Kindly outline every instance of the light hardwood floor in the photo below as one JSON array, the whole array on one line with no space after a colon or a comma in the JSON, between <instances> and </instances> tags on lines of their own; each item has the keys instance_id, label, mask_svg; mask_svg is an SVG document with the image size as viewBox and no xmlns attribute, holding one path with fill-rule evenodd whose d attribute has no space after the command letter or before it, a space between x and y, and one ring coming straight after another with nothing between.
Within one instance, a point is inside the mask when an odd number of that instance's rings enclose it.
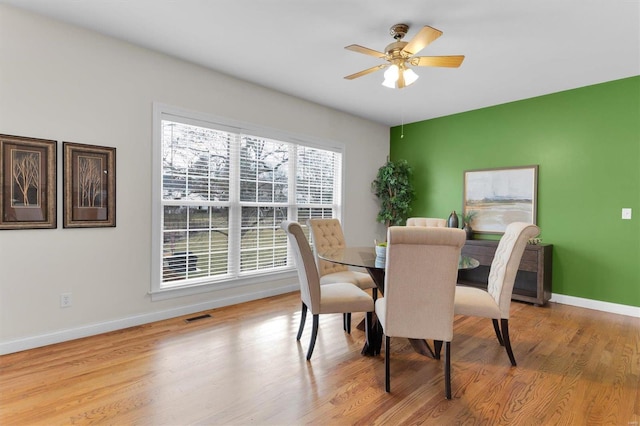
<instances>
[{"instance_id":1,"label":"light hardwood floor","mask_svg":"<svg viewBox=\"0 0 640 426\"><path fill-rule=\"evenodd\" d=\"M341 315L322 315L317 343L311 362L304 360L310 332L310 318L300 343L294 341L300 315L298 294L290 294L206 312L213 317L189 323L183 317L0 357L0 425L40 425L76 424L147 425L233 424L280 425L416 424L439 425L638 425L640 418L640 319L551 303L544 308L513 302L510 330L518 367L512 367L503 348L497 343L490 320L456 317L452 350L452 400L445 400L442 368L444 363L415 354L406 339L392 339L391 394L384 393L384 357L361 357L364 334L354 327L363 315L354 313L352 335L342 332Z\"/></svg>"}]
</instances>

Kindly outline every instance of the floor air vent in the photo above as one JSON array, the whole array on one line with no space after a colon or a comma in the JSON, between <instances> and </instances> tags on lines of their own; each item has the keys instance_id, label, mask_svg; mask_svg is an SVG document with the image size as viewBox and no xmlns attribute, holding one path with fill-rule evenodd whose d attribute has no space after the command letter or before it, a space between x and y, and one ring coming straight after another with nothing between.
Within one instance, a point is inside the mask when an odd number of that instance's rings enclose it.
<instances>
[{"instance_id":1,"label":"floor air vent","mask_svg":"<svg viewBox=\"0 0 640 426\"><path fill-rule=\"evenodd\" d=\"M187 323L190 323L196 321L208 318L212 318L210 314L203 314L205 315L201 315L185 319L186 324Z\"/></svg>"}]
</instances>

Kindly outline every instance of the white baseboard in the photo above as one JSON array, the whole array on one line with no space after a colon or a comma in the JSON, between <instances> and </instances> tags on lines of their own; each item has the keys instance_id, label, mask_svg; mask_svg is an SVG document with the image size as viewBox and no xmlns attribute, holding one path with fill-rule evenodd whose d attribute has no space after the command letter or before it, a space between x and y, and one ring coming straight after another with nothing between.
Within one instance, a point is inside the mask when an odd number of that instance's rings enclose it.
<instances>
[{"instance_id":1,"label":"white baseboard","mask_svg":"<svg viewBox=\"0 0 640 426\"><path fill-rule=\"evenodd\" d=\"M183 306L162 311L139 315L57 331L49 333L4 342L0 342L0 355L7 354L90 336L172 318L184 315L241 303L295 291L300 289L297 281L295 284L287 285L260 291L191 305Z\"/></svg>"},{"instance_id":2,"label":"white baseboard","mask_svg":"<svg viewBox=\"0 0 640 426\"><path fill-rule=\"evenodd\" d=\"M295 291L299 289L298 283L272 289L186 306L99 323L13 340L0 343L0 355L12 353L94 335L163 320L189 314L259 299ZM569 296L553 293L550 301L558 303L640 318L640 307L631 306Z\"/></svg>"},{"instance_id":3,"label":"white baseboard","mask_svg":"<svg viewBox=\"0 0 640 426\"><path fill-rule=\"evenodd\" d=\"M640 307L637 307L628 305L624 305L600 301L553 293L550 301L563 304L607 312L640 318Z\"/></svg>"}]
</instances>

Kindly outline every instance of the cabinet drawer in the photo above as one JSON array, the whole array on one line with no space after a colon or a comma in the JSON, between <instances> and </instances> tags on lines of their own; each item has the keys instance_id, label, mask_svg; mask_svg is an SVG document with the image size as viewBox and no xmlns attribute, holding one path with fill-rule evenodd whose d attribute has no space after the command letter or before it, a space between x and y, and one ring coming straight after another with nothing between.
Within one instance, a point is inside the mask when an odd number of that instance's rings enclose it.
<instances>
[{"instance_id":1,"label":"cabinet drawer","mask_svg":"<svg viewBox=\"0 0 640 426\"><path fill-rule=\"evenodd\" d=\"M539 257L539 251L537 250L525 249L518 269L526 271L536 272L538 271Z\"/></svg>"}]
</instances>

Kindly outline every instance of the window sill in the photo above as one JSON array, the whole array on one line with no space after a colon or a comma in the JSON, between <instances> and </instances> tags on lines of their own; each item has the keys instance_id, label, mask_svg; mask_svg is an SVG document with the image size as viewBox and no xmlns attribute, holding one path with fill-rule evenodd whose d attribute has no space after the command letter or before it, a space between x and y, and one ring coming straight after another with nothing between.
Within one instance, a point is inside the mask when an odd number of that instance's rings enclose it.
<instances>
[{"instance_id":1,"label":"window sill","mask_svg":"<svg viewBox=\"0 0 640 426\"><path fill-rule=\"evenodd\" d=\"M264 290L276 288L287 288L292 287L291 291L298 289L298 275L295 269L290 270L263 274L221 281L199 283L177 287L154 290L149 293L151 297L151 301L158 301L194 295L244 287L260 285ZM243 294L249 293L245 291Z\"/></svg>"}]
</instances>

